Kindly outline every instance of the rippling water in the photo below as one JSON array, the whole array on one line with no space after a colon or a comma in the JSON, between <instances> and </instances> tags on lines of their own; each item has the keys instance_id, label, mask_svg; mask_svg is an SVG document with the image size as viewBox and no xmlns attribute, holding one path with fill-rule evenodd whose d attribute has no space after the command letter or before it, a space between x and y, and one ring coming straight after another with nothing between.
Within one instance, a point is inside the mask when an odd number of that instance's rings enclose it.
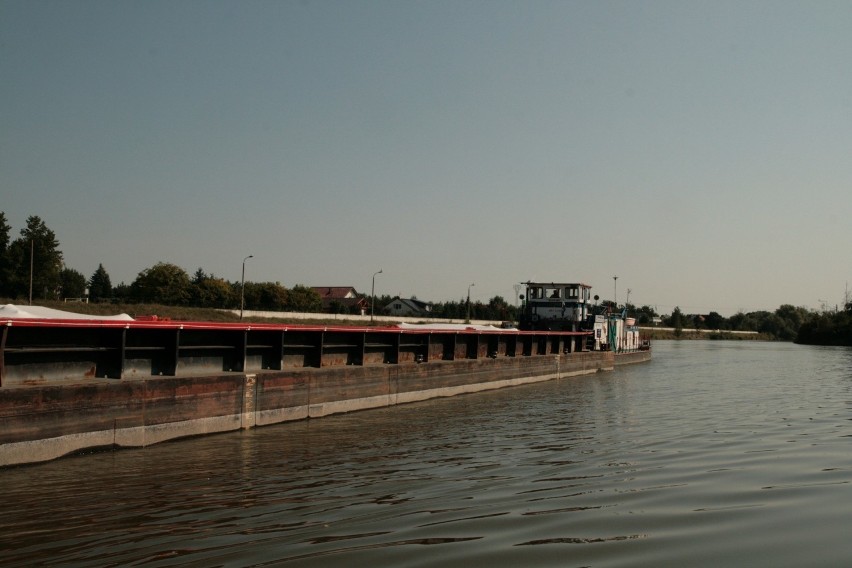
<instances>
[{"instance_id":1,"label":"rippling water","mask_svg":"<svg viewBox=\"0 0 852 568\"><path fill-rule=\"evenodd\" d=\"M0 565L123 566L490 566L618 567L623 566L850 566L852 555L852 350L775 343L705 342L656 342L653 362L596 375L175 442L144 448L69 457L45 464L0 470Z\"/></svg>"}]
</instances>

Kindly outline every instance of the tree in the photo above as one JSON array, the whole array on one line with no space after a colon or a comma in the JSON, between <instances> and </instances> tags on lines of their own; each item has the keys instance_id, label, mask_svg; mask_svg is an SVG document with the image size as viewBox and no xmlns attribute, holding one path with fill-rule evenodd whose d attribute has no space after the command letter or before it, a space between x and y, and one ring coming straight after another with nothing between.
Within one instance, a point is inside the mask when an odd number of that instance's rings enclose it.
<instances>
[{"instance_id":1,"label":"tree","mask_svg":"<svg viewBox=\"0 0 852 568\"><path fill-rule=\"evenodd\" d=\"M788 331L787 335L784 339L794 339L798 330L809 317L810 313L808 309L803 307L798 307L788 304L783 304L774 313L783 320Z\"/></svg>"},{"instance_id":2,"label":"tree","mask_svg":"<svg viewBox=\"0 0 852 568\"><path fill-rule=\"evenodd\" d=\"M483 318L489 320L512 321L516 319L516 311L514 306L510 306L503 297L498 295L490 299L482 314Z\"/></svg>"},{"instance_id":3,"label":"tree","mask_svg":"<svg viewBox=\"0 0 852 568\"><path fill-rule=\"evenodd\" d=\"M724 329L725 325L725 318L715 311L711 311L705 318L705 325L707 329L714 330L719 330Z\"/></svg>"},{"instance_id":4,"label":"tree","mask_svg":"<svg viewBox=\"0 0 852 568\"><path fill-rule=\"evenodd\" d=\"M147 303L160 303L168 305L189 305L192 289L189 277L185 270L173 264L160 262L152 267L144 270L139 273L136 279L131 285L131 295L134 300Z\"/></svg>"},{"instance_id":5,"label":"tree","mask_svg":"<svg viewBox=\"0 0 852 568\"><path fill-rule=\"evenodd\" d=\"M33 297L43 299L56 298L60 290L60 272L63 267L63 258L55 233L37 216L29 216L26 228L21 230L21 236L12 243L9 249L12 272L11 292L18 296L28 296L30 289L30 275L32 278L32 287Z\"/></svg>"},{"instance_id":6,"label":"tree","mask_svg":"<svg viewBox=\"0 0 852 568\"><path fill-rule=\"evenodd\" d=\"M102 264L99 264L98 269L94 272L89 280L89 296L92 301L99 302L112 297L113 291L109 275L104 268Z\"/></svg>"},{"instance_id":7,"label":"tree","mask_svg":"<svg viewBox=\"0 0 852 568\"><path fill-rule=\"evenodd\" d=\"M203 307L224 309L238 307L239 299L239 287L235 288L228 282L223 279L215 277L215 275L206 273L200 266L192 276L191 283L192 290L191 297L191 304L196 307Z\"/></svg>"},{"instance_id":8,"label":"tree","mask_svg":"<svg viewBox=\"0 0 852 568\"><path fill-rule=\"evenodd\" d=\"M751 314L746 314L742 312L738 312L729 318L729 323L731 330L738 331L757 331L757 323Z\"/></svg>"},{"instance_id":9,"label":"tree","mask_svg":"<svg viewBox=\"0 0 852 568\"><path fill-rule=\"evenodd\" d=\"M8 224L5 216L5 212L0 211L0 296L11 296L13 292L12 283L12 272L11 259L9 255L10 234L11 228Z\"/></svg>"},{"instance_id":10,"label":"tree","mask_svg":"<svg viewBox=\"0 0 852 568\"><path fill-rule=\"evenodd\" d=\"M761 321L758 330L759 332L773 337L778 339L787 340L795 339L797 330L791 329L786 321L774 313L768 313Z\"/></svg>"},{"instance_id":11,"label":"tree","mask_svg":"<svg viewBox=\"0 0 852 568\"><path fill-rule=\"evenodd\" d=\"M281 284L268 282L263 283L245 282L244 303L246 309L272 311L284 311L288 309L288 301L289 295L287 290ZM239 282L234 288L239 295Z\"/></svg>"},{"instance_id":12,"label":"tree","mask_svg":"<svg viewBox=\"0 0 852 568\"><path fill-rule=\"evenodd\" d=\"M686 323L686 318L681 311L679 307L675 307L669 319L668 323L669 327L674 327L677 333L683 328Z\"/></svg>"},{"instance_id":13,"label":"tree","mask_svg":"<svg viewBox=\"0 0 852 568\"><path fill-rule=\"evenodd\" d=\"M289 297L286 307L287 311L306 312L313 313L322 311L322 299L320 295L311 288L301 285L295 285L289 292Z\"/></svg>"},{"instance_id":14,"label":"tree","mask_svg":"<svg viewBox=\"0 0 852 568\"><path fill-rule=\"evenodd\" d=\"M432 312L434 318L459 319L466 317L466 300L463 299L458 302L453 301L441 302L434 304Z\"/></svg>"},{"instance_id":15,"label":"tree","mask_svg":"<svg viewBox=\"0 0 852 568\"><path fill-rule=\"evenodd\" d=\"M205 276L201 281L192 284L194 291L193 296L194 300L192 304L201 307L218 308L222 309L229 308L235 308L238 304L238 293L225 279Z\"/></svg>"},{"instance_id":16,"label":"tree","mask_svg":"<svg viewBox=\"0 0 852 568\"><path fill-rule=\"evenodd\" d=\"M192 278L192 283L197 285L209 278L212 278L212 275L208 276L203 269L199 267L194 274Z\"/></svg>"},{"instance_id":17,"label":"tree","mask_svg":"<svg viewBox=\"0 0 852 568\"><path fill-rule=\"evenodd\" d=\"M117 285L113 287L112 294L112 300L119 302L128 302L132 301L132 290L130 285L128 285L122 281Z\"/></svg>"},{"instance_id":18,"label":"tree","mask_svg":"<svg viewBox=\"0 0 852 568\"><path fill-rule=\"evenodd\" d=\"M73 269L67 268L63 268L60 272L60 297L65 298L82 298L85 294L87 283L85 276L81 273Z\"/></svg>"},{"instance_id":19,"label":"tree","mask_svg":"<svg viewBox=\"0 0 852 568\"><path fill-rule=\"evenodd\" d=\"M329 305L329 313L338 314L346 314L348 311L346 306L337 300L332 300Z\"/></svg>"},{"instance_id":20,"label":"tree","mask_svg":"<svg viewBox=\"0 0 852 568\"><path fill-rule=\"evenodd\" d=\"M796 339L796 343L822 345L839 345L852 346L852 312L844 311L833 314L825 313L812 313L807 321L805 321L799 330Z\"/></svg>"},{"instance_id":21,"label":"tree","mask_svg":"<svg viewBox=\"0 0 852 568\"><path fill-rule=\"evenodd\" d=\"M651 307L647 305L643 305L642 307L636 309L634 313L635 313L636 320L639 325L648 325L653 323L653 318L658 316L657 315L656 311Z\"/></svg>"}]
</instances>

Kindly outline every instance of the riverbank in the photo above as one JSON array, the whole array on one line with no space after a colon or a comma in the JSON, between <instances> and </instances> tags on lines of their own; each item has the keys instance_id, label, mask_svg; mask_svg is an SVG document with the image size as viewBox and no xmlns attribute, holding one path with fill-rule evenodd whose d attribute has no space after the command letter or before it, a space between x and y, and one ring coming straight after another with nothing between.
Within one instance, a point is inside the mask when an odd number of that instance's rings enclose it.
<instances>
[{"instance_id":1,"label":"riverbank","mask_svg":"<svg viewBox=\"0 0 852 568\"><path fill-rule=\"evenodd\" d=\"M643 337L647 337L653 340L720 340L743 341L773 341L777 339L770 335L760 333L753 331L742 331L695 329L685 329L649 327L640 327L640 331Z\"/></svg>"}]
</instances>

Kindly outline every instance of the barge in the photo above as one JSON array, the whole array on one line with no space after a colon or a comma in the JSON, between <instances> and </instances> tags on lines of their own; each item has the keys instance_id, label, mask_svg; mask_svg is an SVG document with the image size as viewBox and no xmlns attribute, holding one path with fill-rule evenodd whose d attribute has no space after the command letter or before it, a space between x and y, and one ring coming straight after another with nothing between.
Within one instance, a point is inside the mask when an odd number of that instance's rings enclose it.
<instances>
[{"instance_id":1,"label":"barge","mask_svg":"<svg viewBox=\"0 0 852 568\"><path fill-rule=\"evenodd\" d=\"M162 321L157 319L82 319L0 318L0 466L43 461L92 448L145 446L169 439L253 427L567 377L612 370L618 364L648 360L650 353L629 359L617 357L614 351L590 348L594 330L528 330L462 326L447 328L326 326Z\"/></svg>"}]
</instances>

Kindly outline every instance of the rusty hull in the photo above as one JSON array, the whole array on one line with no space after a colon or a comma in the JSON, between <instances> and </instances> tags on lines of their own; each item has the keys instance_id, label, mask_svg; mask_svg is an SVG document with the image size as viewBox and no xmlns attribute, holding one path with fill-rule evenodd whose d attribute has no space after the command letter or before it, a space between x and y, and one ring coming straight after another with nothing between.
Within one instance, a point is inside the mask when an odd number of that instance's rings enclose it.
<instances>
[{"instance_id":1,"label":"rusty hull","mask_svg":"<svg viewBox=\"0 0 852 568\"><path fill-rule=\"evenodd\" d=\"M570 332L466 331L403 331L392 328L342 328L205 324L133 325L30 323L13 322L3 328L0 398L0 466L43 461L91 448L145 446L168 439L238 429L423 400L613 369L616 360L612 353L579 351L584 335Z\"/></svg>"}]
</instances>

